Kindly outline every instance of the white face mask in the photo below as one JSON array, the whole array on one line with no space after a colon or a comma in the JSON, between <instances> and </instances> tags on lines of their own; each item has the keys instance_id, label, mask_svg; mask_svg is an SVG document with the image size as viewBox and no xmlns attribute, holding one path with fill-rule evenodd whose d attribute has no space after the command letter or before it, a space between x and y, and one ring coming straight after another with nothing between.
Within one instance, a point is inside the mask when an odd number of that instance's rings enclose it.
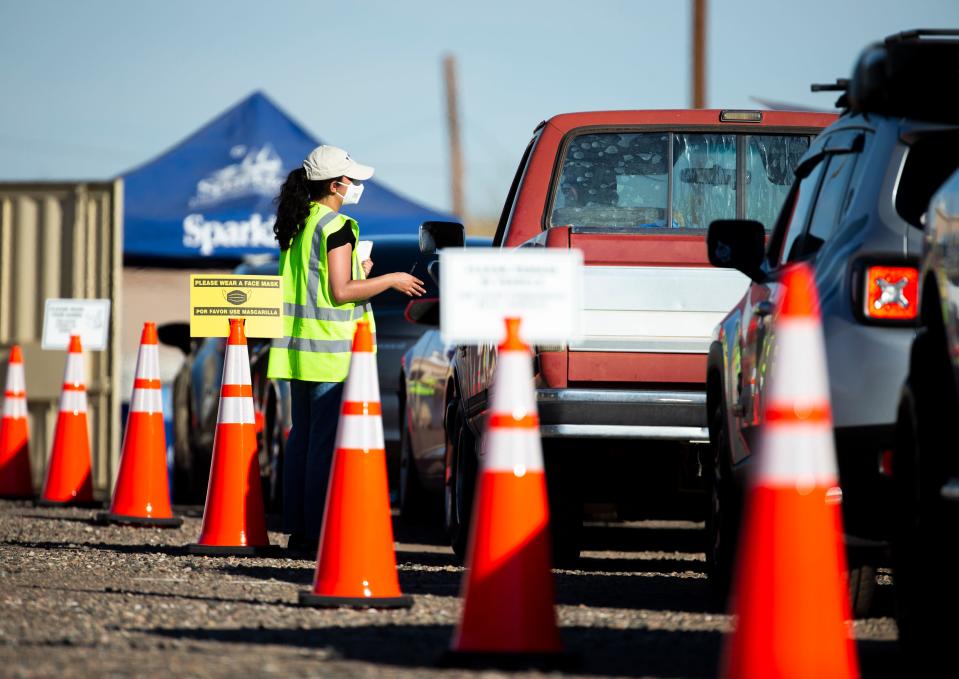
<instances>
[{"instance_id":1,"label":"white face mask","mask_svg":"<svg viewBox=\"0 0 959 679\"><path fill-rule=\"evenodd\" d=\"M346 187L346 190L344 194L339 194L343 199L343 205L357 204L359 201L364 189L364 185L355 183L351 184L347 184L340 182L336 182L339 184Z\"/></svg>"}]
</instances>

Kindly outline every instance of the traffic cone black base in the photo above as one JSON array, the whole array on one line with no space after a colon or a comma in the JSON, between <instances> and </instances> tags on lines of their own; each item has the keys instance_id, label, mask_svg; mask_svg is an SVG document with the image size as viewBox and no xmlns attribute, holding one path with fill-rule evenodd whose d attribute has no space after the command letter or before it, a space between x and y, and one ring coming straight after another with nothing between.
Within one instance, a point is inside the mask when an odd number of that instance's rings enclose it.
<instances>
[{"instance_id":1,"label":"traffic cone black base","mask_svg":"<svg viewBox=\"0 0 959 679\"><path fill-rule=\"evenodd\" d=\"M299 592L299 604L303 606L323 608L350 608L367 609L371 608L378 609L391 609L410 608L413 604L413 597L405 595L396 597L345 597L317 595L310 592Z\"/></svg>"},{"instance_id":2,"label":"traffic cone black base","mask_svg":"<svg viewBox=\"0 0 959 679\"><path fill-rule=\"evenodd\" d=\"M252 556L268 558L281 558L285 556L282 549L275 545L257 546L223 546L196 544L190 544L188 547L189 554L195 555L220 557L235 556Z\"/></svg>"},{"instance_id":3,"label":"traffic cone black base","mask_svg":"<svg viewBox=\"0 0 959 679\"><path fill-rule=\"evenodd\" d=\"M479 652L450 650L443 653L437 664L441 667L469 669L495 669L507 671L539 670L546 671L567 671L579 669L582 661L578 655L564 651L544 653Z\"/></svg>"},{"instance_id":4,"label":"traffic cone black base","mask_svg":"<svg viewBox=\"0 0 959 679\"><path fill-rule=\"evenodd\" d=\"M120 524L133 526L152 527L177 528L181 526L183 521L180 517L167 518L152 518L121 515L108 512L99 512L95 518L95 522L100 525Z\"/></svg>"},{"instance_id":5,"label":"traffic cone black base","mask_svg":"<svg viewBox=\"0 0 959 679\"><path fill-rule=\"evenodd\" d=\"M36 507L67 507L93 509L103 509L106 504L102 501L79 501L69 500L61 502L39 498L35 502Z\"/></svg>"}]
</instances>

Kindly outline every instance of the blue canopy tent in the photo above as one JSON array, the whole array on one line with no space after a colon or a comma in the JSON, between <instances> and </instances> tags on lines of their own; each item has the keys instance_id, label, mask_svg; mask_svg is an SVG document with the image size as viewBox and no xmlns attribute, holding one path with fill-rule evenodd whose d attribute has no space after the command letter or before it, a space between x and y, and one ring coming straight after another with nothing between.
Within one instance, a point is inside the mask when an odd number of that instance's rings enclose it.
<instances>
[{"instance_id":1,"label":"blue canopy tent","mask_svg":"<svg viewBox=\"0 0 959 679\"><path fill-rule=\"evenodd\" d=\"M157 158L125 174L124 256L128 260L186 260L195 265L199 260L237 260L247 255L278 252L272 229L275 210L273 200L289 172L299 166L312 149L322 143L296 123L261 92L254 93ZM359 221L363 237L415 232L420 222L428 220L449 220L454 218L403 198L374 180L367 181L362 201L344 211ZM363 158L364 162L375 165L375 159Z\"/></svg>"}]
</instances>

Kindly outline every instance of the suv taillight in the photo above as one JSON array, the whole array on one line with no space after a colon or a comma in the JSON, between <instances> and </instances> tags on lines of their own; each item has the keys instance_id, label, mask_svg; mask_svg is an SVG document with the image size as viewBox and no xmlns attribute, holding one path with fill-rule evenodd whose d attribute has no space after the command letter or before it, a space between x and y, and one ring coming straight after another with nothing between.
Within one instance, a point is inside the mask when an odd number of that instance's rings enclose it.
<instances>
[{"instance_id":1,"label":"suv taillight","mask_svg":"<svg viewBox=\"0 0 959 679\"><path fill-rule=\"evenodd\" d=\"M918 317L918 285L919 271L916 267L901 266L873 265L865 268L863 297L863 314L867 319L881 321L911 321Z\"/></svg>"}]
</instances>

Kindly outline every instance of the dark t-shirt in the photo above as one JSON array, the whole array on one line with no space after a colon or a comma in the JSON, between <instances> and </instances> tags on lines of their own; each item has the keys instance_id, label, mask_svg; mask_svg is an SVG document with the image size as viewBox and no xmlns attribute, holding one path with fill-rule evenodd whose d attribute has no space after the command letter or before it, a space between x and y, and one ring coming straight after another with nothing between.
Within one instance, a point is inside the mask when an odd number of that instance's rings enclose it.
<instances>
[{"instance_id":1,"label":"dark t-shirt","mask_svg":"<svg viewBox=\"0 0 959 679\"><path fill-rule=\"evenodd\" d=\"M339 230L328 236L326 243L327 245L327 253L338 247L349 244L355 249L356 245L356 241L349 220Z\"/></svg>"}]
</instances>

